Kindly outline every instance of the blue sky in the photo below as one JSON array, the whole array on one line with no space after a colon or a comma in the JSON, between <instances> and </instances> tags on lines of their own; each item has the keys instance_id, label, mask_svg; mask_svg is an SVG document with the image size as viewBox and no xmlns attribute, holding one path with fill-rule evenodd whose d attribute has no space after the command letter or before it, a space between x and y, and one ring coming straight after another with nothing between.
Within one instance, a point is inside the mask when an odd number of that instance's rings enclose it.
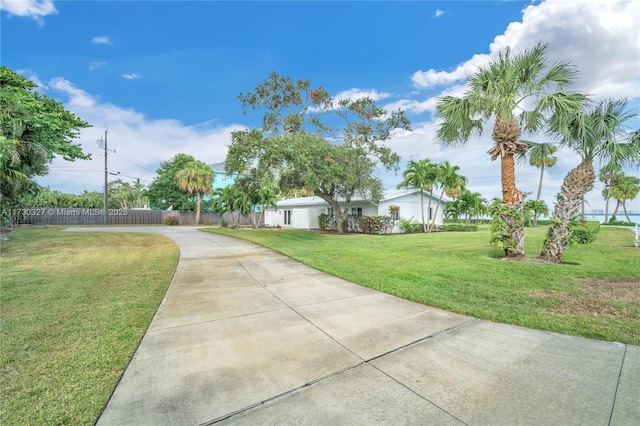
<instances>
[{"instance_id":1,"label":"blue sky","mask_svg":"<svg viewBox=\"0 0 640 426\"><path fill-rule=\"evenodd\" d=\"M118 151L109 157L109 168L127 181L139 176L145 184L152 180L159 163L182 151L210 164L224 160L231 130L259 125L260 115L253 113L244 114L236 95L250 90L272 71L294 78L310 79L314 86L321 85L336 97L372 96L382 107L405 109L413 124L413 132L396 134L389 145L406 160L426 158L457 164L469 179L469 187L489 198L500 195L499 164L491 162L486 152L491 146L490 129L461 149L441 149L435 140L436 125L433 113L437 95L464 93L464 78L507 46L519 50L539 41L548 42L550 58L571 60L581 72L573 89L593 94L595 99L626 97L637 107L640 103L640 2L628 0L583 1L579 0L516 1L378 2L65 1L3 0L1 16L1 63L39 83L41 92L65 103L66 107L95 126L83 131L78 142L93 155L93 160L70 163L55 159L48 176L37 181L61 192L102 191L104 161L94 143L109 128L109 145ZM557 166L548 169L542 196L550 207L566 173L580 162L570 152L562 152ZM516 170L518 188L528 192L537 190L538 169L523 165ZM588 195L589 208L603 208L598 188ZM395 187L401 177L383 173L385 187Z\"/></svg>"}]
</instances>

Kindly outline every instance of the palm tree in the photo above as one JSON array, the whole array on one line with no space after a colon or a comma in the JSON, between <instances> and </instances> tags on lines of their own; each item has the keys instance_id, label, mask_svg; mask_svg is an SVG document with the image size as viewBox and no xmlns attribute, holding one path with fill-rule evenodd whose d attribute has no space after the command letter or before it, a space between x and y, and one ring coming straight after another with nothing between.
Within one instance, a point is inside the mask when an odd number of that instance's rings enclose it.
<instances>
[{"instance_id":1,"label":"palm tree","mask_svg":"<svg viewBox=\"0 0 640 426\"><path fill-rule=\"evenodd\" d=\"M446 219L451 218L454 222L458 222L460 216L463 212L464 207L462 201L458 199L451 201L447 202L443 209L443 212Z\"/></svg>"},{"instance_id":2,"label":"palm tree","mask_svg":"<svg viewBox=\"0 0 640 426\"><path fill-rule=\"evenodd\" d=\"M624 175L617 181L615 186L611 188L610 195L618 201L615 209L614 216L616 215L620 206L622 206L627 222L631 222L631 221L626 208L626 200L632 200L637 196L640 191L640 178Z\"/></svg>"},{"instance_id":3,"label":"palm tree","mask_svg":"<svg viewBox=\"0 0 640 426\"><path fill-rule=\"evenodd\" d=\"M424 198L423 194L426 188L430 188L429 195L430 193L428 208L430 212L431 201L432 199L431 194L437 178L437 166L428 159L425 159L417 161L409 161L407 168L403 173L403 180L398 186L398 188L420 188L420 197L423 231L427 233L427 226L425 221L424 206Z\"/></svg>"},{"instance_id":4,"label":"palm tree","mask_svg":"<svg viewBox=\"0 0 640 426\"><path fill-rule=\"evenodd\" d=\"M142 200L144 191L145 189L144 185L140 182L140 178L137 178L135 182L132 186L132 188L134 192L136 201L136 208L142 208L143 202Z\"/></svg>"},{"instance_id":5,"label":"palm tree","mask_svg":"<svg viewBox=\"0 0 640 426\"><path fill-rule=\"evenodd\" d=\"M528 151L522 158L528 157L530 165L541 168L538 190L536 198L536 202L540 200L544 171L545 167L552 167L556 165L558 159L552 154L555 154L557 150L556 146L550 143L539 143L528 141L522 141L528 144Z\"/></svg>"},{"instance_id":6,"label":"palm tree","mask_svg":"<svg viewBox=\"0 0 640 426\"><path fill-rule=\"evenodd\" d=\"M467 182L467 178L457 173L460 169L460 167L451 165L447 160L438 166L436 181L436 183L442 187L442 191L440 195L440 201L446 193L447 197L454 198L461 194ZM434 217L437 217L440 202L436 206Z\"/></svg>"},{"instance_id":7,"label":"palm tree","mask_svg":"<svg viewBox=\"0 0 640 426\"><path fill-rule=\"evenodd\" d=\"M233 193L232 186L226 186L228 187L218 188L213 192L213 200L212 205L214 212L220 213L221 221L224 220L224 214L226 213L228 219L233 207L233 199L234 195Z\"/></svg>"},{"instance_id":8,"label":"palm tree","mask_svg":"<svg viewBox=\"0 0 640 426\"><path fill-rule=\"evenodd\" d=\"M180 190L190 195L195 195L197 200L197 207L196 211L195 224L199 226L200 220L200 213L202 196L207 195L212 193L212 188L214 176L213 170L209 166L202 162L198 161L193 161L186 164L184 168L178 171L175 176L176 182Z\"/></svg>"},{"instance_id":9,"label":"palm tree","mask_svg":"<svg viewBox=\"0 0 640 426\"><path fill-rule=\"evenodd\" d=\"M471 220L471 216L480 216L485 209L486 200L482 198L482 194L477 192L473 192L466 190L460 195L459 199L462 204L462 209L466 214L466 224L469 225Z\"/></svg>"},{"instance_id":10,"label":"palm tree","mask_svg":"<svg viewBox=\"0 0 640 426\"><path fill-rule=\"evenodd\" d=\"M574 109L584 100L585 95L558 91L572 82L576 74L574 67L563 61L550 64L546 56L547 45L539 43L519 54L513 54L508 48L487 65L483 66L472 76L468 78L469 88L463 97L444 96L437 101L437 111L440 123L437 135L442 146L465 145L472 133L482 133L485 124L491 119L495 119L492 135L495 144L488 152L492 160L501 157L501 169L502 197L505 207L502 218L507 225L503 238L506 256L513 257L524 256L524 225L522 219L522 206L525 194L516 188L514 162L514 155L526 153L528 145L518 140L522 130L533 132L543 127L547 115ZM525 105L531 105L533 109L525 110Z\"/></svg>"},{"instance_id":11,"label":"palm tree","mask_svg":"<svg viewBox=\"0 0 640 426\"><path fill-rule=\"evenodd\" d=\"M257 203L260 207L261 213L256 228L264 219L264 211L270 207L277 208L278 195L278 186L274 183L261 186L256 192L256 199Z\"/></svg>"},{"instance_id":12,"label":"palm tree","mask_svg":"<svg viewBox=\"0 0 640 426\"><path fill-rule=\"evenodd\" d=\"M548 207L543 200L530 200L525 203L525 208L528 212L533 213L533 227L537 227L538 219L541 215L548 215L549 213Z\"/></svg>"},{"instance_id":13,"label":"palm tree","mask_svg":"<svg viewBox=\"0 0 640 426\"><path fill-rule=\"evenodd\" d=\"M612 189L616 186L617 182L624 176L622 169L619 165L613 165L610 167L603 167L600 171L599 176L599 180L605 184L602 194L605 201L605 215L604 222L607 223L608 222L609 204L611 197L611 193Z\"/></svg>"},{"instance_id":14,"label":"palm tree","mask_svg":"<svg viewBox=\"0 0 640 426\"><path fill-rule=\"evenodd\" d=\"M580 164L569 172L564 180L557 198L552 220L546 236L540 258L555 263L560 263L562 254L568 245L571 232L569 225L577 214L586 193L591 190L595 180L594 161L600 161L607 168L613 168L617 165L622 167L640 164L640 129L630 134L627 130L625 122L637 115L627 110L627 100L605 100L594 106L586 105L566 115L556 115L550 122L550 131L558 135L562 144L571 148L579 154L582 160Z\"/></svg>"}]
</instances>

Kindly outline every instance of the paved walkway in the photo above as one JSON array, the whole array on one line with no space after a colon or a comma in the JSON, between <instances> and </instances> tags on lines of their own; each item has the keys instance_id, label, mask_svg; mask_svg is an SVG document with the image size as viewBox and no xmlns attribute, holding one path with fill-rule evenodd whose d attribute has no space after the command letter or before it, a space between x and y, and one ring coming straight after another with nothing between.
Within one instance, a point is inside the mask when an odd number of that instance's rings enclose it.
<instances>
[{"instance_id":1,"label":"paved walkway","mask_svg":"<svg viewBox=\"0 0 640 426\"><path fill-rule=\"evenodd\" d=\"M144 232L163 234L177 242L181 252L179 266L161 305L98 423L102 425L293 424L326 425L450 425L640 425L640 347L573 337L480 320L409 302L329 276L267 249L241 240L202 232L186 227L71 228L75 231Z\"/></svg>"}]
</instances>

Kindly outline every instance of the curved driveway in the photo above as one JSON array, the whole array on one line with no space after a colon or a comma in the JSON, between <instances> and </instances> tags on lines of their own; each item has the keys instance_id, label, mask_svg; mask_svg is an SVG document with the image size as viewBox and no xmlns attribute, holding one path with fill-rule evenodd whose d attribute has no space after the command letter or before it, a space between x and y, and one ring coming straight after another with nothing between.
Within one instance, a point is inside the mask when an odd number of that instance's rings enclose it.
<instances>
[{"instance_id":1,"label":"curved driveway","mask_svg":"<svg viewBox=\"0 0 640 426\"><path fill-rule=\"evenodd\" d=\"M67 231L141 232L163 234L180 246L180 259L175 276L149 328L99 420L99 425L294 424L325 425L429 424L480 425L640 425L640 347L573 337L484 321L406 301L327 275L261 246L230 237L201 232L189 227L111 227L107 228L74 228Z\"/></svg>"}]
</instances>

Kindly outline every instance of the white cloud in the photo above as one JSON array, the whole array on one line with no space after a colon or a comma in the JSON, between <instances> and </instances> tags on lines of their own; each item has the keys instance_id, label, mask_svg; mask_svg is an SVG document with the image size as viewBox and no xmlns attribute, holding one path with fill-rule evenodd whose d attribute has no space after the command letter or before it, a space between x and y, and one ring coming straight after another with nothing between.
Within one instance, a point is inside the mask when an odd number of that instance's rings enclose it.
<instances>
[{"instance_id":1,"label":"white cloud","mask_svg":"<svg viewBox=\"0 0 640 426\"><path fill-rule=\"evenodd\" d=\"M96 44L112 44L108 36L95 36L91 41L91 43Z\"/></svg>"},{"instance_id":2,"label":"white cloud","mask_svg":"<svg viewBox=\"0 0 640 426\"><path fill-rule=\"evenodd\" d=\"M445 12L439 9L435 11L435 17L439 17L445 14Z\"/></svg>"},{"instance_id":3,"label":"white cloud","mask_svg":"<svg viewBox=\"0 0 640 426\"><path fill-rule=\"evenodd\" d=\"M142 78L142 76L135 73L130 73L126 74L122 74L122 77L129 80L140 79Z\"/></svg>"},{"instance_id":4,"label":"white cloud","mask_svg":"<svg viewBox=\"0 0 640 426\"><path fill-rule=\"evenodd\" d=\"M0 3L0 10L4 10L11 15L22 17L27 17L36 20L39 24L43 24L42 17L52 14L56 14L57 12L52 0L2 0Z\"/></svg>"},{"instance_id":5,"label":"white cloud","mask_svg":"<svg viewBox=\"0 0 640 426\"><path fill-rule=\"evenodd\" d=\"M381 100L389 97L391 94L384 92L379 92L374 89L364 89L352 88L338 93L333 97L335 101L342 100L351 100L353 101L367 97L375 101Z\"/></svg>"},{"instance_id":6,"label":"white cloud","mask_svg":"<svg viewBox=\"0 0 640 426\"><path fill-rule=\"evenodd\" d=\"M539 3L528 5L523 11L521 20L508 25L503 34L497 35L488 48L488 53L477 53L451 70L436 70L418 71L413 74L412 81L417 88L443 88L435 95L422 100L406 99L397 101L385 107L399 106L411 113L434 112L437 97L446 95L461 96L465 89L464 79L508 46L514 51L520 51L540 41L548 43L547 56L552 60L567 60L576 66L579 72L576 82L569 89L591 94L596 99L626 97L638 104L640 94L640 2L625 0L594 0L586 2L559 0L548 0ZM491 162L486 152L491 146L491 123L486 124L484 134L471 140L463 147L441 150L435 141L436 121L417 126L413 133L393 140L390 144L406 161L410 158L429 158L437 162L443 157L462 168L462 173L470 179L470 189L481 192L487 198L500 196L500 166L498 162ZM558 161L557 166L546 169L542 196L551 210L564 178L568 172L580 163L579 156L566 148L557 153ZM518 189L531 193L530 198L535 198L539 176L539 169L528 165L520 165L516 171ZM600 194L603 186L597 181L594 189L587 194L587 211L603 208L604 202Z\"/></svg>"},{"instance_id":7,"label":"white cloud","mask_svg":"<svg viewBox=\"0 0 640 426\"><path fill-rule=\"evenodd\" d=\"M20 70L16 70L16 73L23 76L34 83L38 86L34 91L41 92L48 90L48 86L42 82L37 74L32 71L28 69L18 69Z\"/></svg>"},{"instance_id":8,"label":"white cloud","mask_svg":"<svg viewBox=\"0 0 640 426\"><path fill-rule=\"evenodd\" d=\"M486 54L475 54L471 59L459 65L452 71L439 71L432 69L425 71L417 71L412 76L412 80L415 86L425 88L440 86L451 84L464 80L469 76L475 73L480 66L488 62L490 58L490 56Z\"/></svg>"},{"instance_id":9,"label":"white cloud","mask_svg":"<svg viewBox=\"0 0 640 426\"><path fill-rule=\"evenodd\" d=\"M88 69L91 70L95 70L103 67L108 64L106 63L108 62L98 61L93 61L89 63Z\"/></svg>"},{"instance_id":10,"label":"white cloud","mask_svg":"<svg viewBox=\"0 0 640 426\"><path fill-rule=\"evenodd\" d=\"M490 54L476 54L451 71L430 69L413 73L412 80L415 86L426 88L458 82L477 71L478 67L509 46L515 51L529 47L539 41L549 43L548 56L555 60L568 60L578 68L579 74L576 88L599 98L614 97L640 98L639 66L640 62L640 2L625 0L595 0L586 2L559 0L548 0L538 4L529 5L523 12L522 21L509 24L504 33L495 37L489 48Z\"/></svg>"},{"instance_id":11,"label":"white cloud","mask_svg":"<svg viewBox=\"0 0 640 426\"><path fill-rule=\"evenodd\" d=\"M54 159L49 175L37 179L38 183L64 192L78 193L84 190L101 191L104 183L104 158L96 145L96 141L104 136L104 130L108 128L108 147L118 152L108 156L108 168L114 172L120 172L120 176L109 176L110 179L120 179L132 181L138 176L145 185L151 182L160 163L169 159L179 153L186 153L208 164L225 161L231 131L246 127L237 124L225 125L216 125L215 120L199 125L188 126L176 120L168 119L149 119L135 110L122 108L112 104L101 102L99 98L75 86L69 81L63 78L54 78L49 83L50 88L56 91L60 98L65 99L65 107L78 116L92 124L92 128L82 130L78 139L73 143L79 143L85 151L92 154L92 160L67 162L59 158Z\"/></svg>"}]
</instances>

